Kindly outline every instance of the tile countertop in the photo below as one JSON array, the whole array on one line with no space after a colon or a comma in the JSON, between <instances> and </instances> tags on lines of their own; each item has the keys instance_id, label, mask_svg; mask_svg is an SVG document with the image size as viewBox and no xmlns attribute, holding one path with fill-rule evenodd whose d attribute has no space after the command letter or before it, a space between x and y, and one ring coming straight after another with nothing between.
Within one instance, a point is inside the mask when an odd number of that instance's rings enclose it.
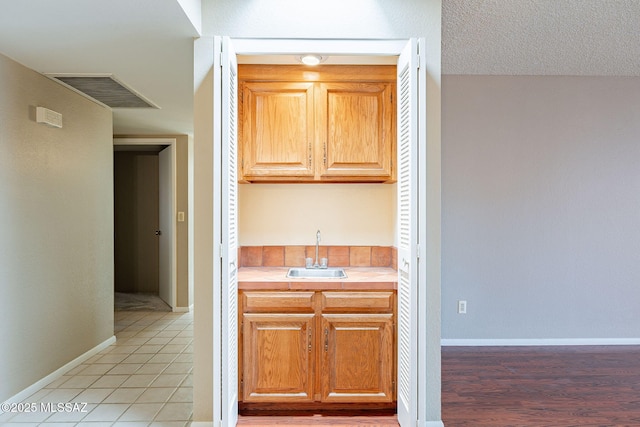
<instances>
[{"instance_id":1,"label":"tile countertop","mask_svg":"<svg viewBox=\"0 0 640 427\"><path fill-rule=\"evenodd\" d=\"M339 279L321 278L286 278L288 267L241 267L238 272L238 290L322 290L326 289L363 290L397 290L397 271L391 268L373 267L343 267L348 277Z\"/></svg>"}]
</instances>

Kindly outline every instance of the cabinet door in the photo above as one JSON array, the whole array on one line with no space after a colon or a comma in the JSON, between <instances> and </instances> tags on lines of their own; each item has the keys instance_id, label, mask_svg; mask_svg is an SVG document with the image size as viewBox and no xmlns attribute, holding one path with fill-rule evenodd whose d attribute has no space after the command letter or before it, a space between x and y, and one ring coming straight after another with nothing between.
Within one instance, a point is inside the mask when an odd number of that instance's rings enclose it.
<instances>
[{"instance_id":1,"label":"cabinet door","mask_svg":"<svg viewBox=\"0 0 640 427\"><path fill-rule=\"evenodd\" d=\"M356 180L387 180L393 177L392 163L395 152L395 113L393 102L394 85L390 83L363 83L338 82L334 83L319 83L318 88L317 116L318 126L317 142L319 146L316 154L319 158L319 170L321 178L328 179L335 177L347 177Z\"/></svg>"},{"instance_id":2,"label":"cabinet door","mask_svg":"<svg viewBox=\"0 0 640 427\"><path fill-rule=\"evenodd\" d=\"M242 151L240 166L244 180L272 180L276 178L312 180L315 172L313 155L314 133L313 83L261 82L244 82L242 92Z\"/></svg>"},{"instance_id":3,"label":"cabinet door","mask_svg":"<svg viewBox=\"0 0 640 427\"><path fill-rule=\"evenodd\" d=\"M254 314L244 313L243 321L243 402L308 402L313 400L313 324L314 314Z\"/></svg>"},{"instance_id":4,"label":"cabinet door","mask_svg":"<svg viewBox=\"0 0 640 427\"><path fill-rule=\"evenodd\" d=\"M393 327L392 314L323 314L322 319L322 355L321 359L322 391L322 402L392 402L394 398Z\"/></svg>"}]
</instances>

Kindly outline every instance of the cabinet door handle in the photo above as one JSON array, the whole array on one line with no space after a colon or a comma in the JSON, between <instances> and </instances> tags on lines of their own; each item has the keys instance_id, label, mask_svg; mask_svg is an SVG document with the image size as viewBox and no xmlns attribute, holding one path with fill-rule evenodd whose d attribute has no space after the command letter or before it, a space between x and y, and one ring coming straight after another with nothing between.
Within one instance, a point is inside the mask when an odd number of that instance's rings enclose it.
<instances>
[{"instance_id":1,"label":"cabinet door handle","mask_svg":"<svg viewBox=\"0 0 640 427\"><path fill-rule=\"evenodd\" d=\"M308 332L308 351L311 352L312 348L312 333L310 329Z\"/></svg>"},{"instance_id":2,"label":"cabinet door handle","mask_svg":"<svg viewBox=\"0 0 640 427\"><path fill-rule=\"evenodd\" d=\"M327 146L326 142L324 142L323 151L323 162L326 167L327 164Z\"/></svg>"},{"instance_id":3,"label":"cabinet door handle","mask_svg":"<svg viewBox=\"0 0 640 427\"><path fill-rule=\"evenodd\" d=\"M328 328L325 328L325 344L324 342L325 352L329 351L328 350Z\"/></svg>"}]
</instances>

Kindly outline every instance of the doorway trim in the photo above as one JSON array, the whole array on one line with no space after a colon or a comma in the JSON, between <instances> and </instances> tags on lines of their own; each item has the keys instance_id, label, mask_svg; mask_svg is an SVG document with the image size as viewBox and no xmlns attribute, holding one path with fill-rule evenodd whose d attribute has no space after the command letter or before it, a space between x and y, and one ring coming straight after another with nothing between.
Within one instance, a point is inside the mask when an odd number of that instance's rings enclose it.
<instances>
[{"instance_id":1,"label":"doorway trim","mask_svg":"<svg viewBox=\"0 0 640 427\"><path fill-rule=\"evenodd\" d=\"M429 199L429 204L425 198L421 206L426 205L426 212L421 214L420 236L430 235L434 239L430 242L424 240L420 241L422 248L420 274L423 292L419 292L419 302L423 309L418 311L418 369L417 376L419 403L417 409L416 425L434 427L443 425L440 419L439 358L432 356L439 353L440 339L433 326L429 328L426 318L431 317L438 322L431 322L439 328L439 263L440 227L437 222L440 210L439 187L440 157L429 156L430 171L424 170L423 185L419 191L420 195ZM379 39L345 40L331 39L269 39L231 38L236 55L267 55L288 54L312 51L316 54L362 56L399 56L409 39L385 40ZM198 69L196 75L213 70L213 78L204 77L201 88L197 82L195 87L212 91L203 95L196 89L196 96L207 101L208 114L213 113L214 120L222 120L219 112L223 110L220 97L222 52L214 40L220 38L216 37L196 44L196 52L202 52L207 68ZM220 373L223 368L221 364L223 342L221 338L221 314L213 305L213 355L213 422L216 427L233 421L222 418L222 403L219 394L224 388ZM212 165L214 205L221 199L219 180L223 179L220 174L220 153L212 151L208 145L201 153L211 157L206 164ZM219 127L210 128L208 116L201 124L202 134L214 148L220 145ZM420 81L420 107L426 107L426 88L427 84L425 56L424 52L419 57L421 72L424 76ZM439 151L439 140L430 143L426 142L419 154L421 164L426 166L427 156ZM202 208L202 216L207 220L213 219L214 236L219 236L220 212L215 207L211 213ZM220 300L220 281L222 277L219 271L213 271L213 303ZM214 238L209 248L215 260L220 259L224 264L220 241ZM426 109L420 113L420 131L425 132ZM427 217L433 228L428 234L426 229ZM437 306L438 310L426 314L427 308ZM425 270L430 268L433 272L427 275ZM430 390L434 396L426 396ZM420 245L415 251L420 254ZM432 363L427 367L427 359ZM437 373L433 368L437 364ZM431 386L426 385L428 379Z\"/></svg>"},{"instance_id":2,"label":"doorway trim","mask_svg":"<svg viewBox=\"0 0 640 427\"><path fill-rule=\"evenodd\" d=\"M188 311L188 307L176 307L177 303L177 235L176 217L177 195L177 168L176 164L177 150L177 138L146 138L124 137L113 137L113 146L133 146L138 145L142 146L149 145L166 145L170 151L171 173L170 203L171 207L171 226L167 233L171 239L170 287L170 297L168 302L173 312Z\"/></svg>"}]
</instances>

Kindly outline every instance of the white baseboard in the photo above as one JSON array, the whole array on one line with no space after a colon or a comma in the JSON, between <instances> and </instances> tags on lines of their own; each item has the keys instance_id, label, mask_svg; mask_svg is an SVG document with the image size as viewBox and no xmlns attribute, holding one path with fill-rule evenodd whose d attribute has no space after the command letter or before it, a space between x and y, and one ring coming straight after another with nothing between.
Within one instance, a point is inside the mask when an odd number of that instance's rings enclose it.
<instances>
[{"instance_id":1,"label":"white baseboard","mask_svg":"<svg viewBox=\"0 0 640 427\"><path fill-rule=\"evenodd\" d=\"M213 427L213 422L196 422L192 421L190 425L192 427Z\"/></svg>"},{"instance_id":2,"label":"white baseboard","mask_svg":"<svg viewBox=\"0 0 640 427\"><path fill-rule=\"evenodd\" d=\"M424 427L445 427L443 421L427 421L424 425Z\"/></svg>"},{"instance_id":3,"label":"white baseboard","mask_svg":"<svg viewBox=\"0 0 640 427\"><path fill-rule=\"evenodd\" d=\"M185 313L190 311L190 308L188 307L173 307L172 311L178 313Z\"/></svg>"},{"instance_id":4,"label":"white baseboard","mask_svg":"<svg viewBox=\"0 0 640 427\"><path fill-rule=\"evenodd\" d=\"M593 346L616 345L640 345L640 338L563 338L561 339L441 339L441 346Z\"/></svg>"},{"instance_id":5,"label":"white baseboard","mask_svg":"<svg viewBox=\"0 0 640 427\"><path fill-rule=\"evenodd\" d=\"M61 377L66 373L109 346L116 342L116 337L113 336L81 355L71 361L55 371L8 399L5 403L17 403L22 401L30 396L42 388Z\"/></svg>"}]
</instances>

